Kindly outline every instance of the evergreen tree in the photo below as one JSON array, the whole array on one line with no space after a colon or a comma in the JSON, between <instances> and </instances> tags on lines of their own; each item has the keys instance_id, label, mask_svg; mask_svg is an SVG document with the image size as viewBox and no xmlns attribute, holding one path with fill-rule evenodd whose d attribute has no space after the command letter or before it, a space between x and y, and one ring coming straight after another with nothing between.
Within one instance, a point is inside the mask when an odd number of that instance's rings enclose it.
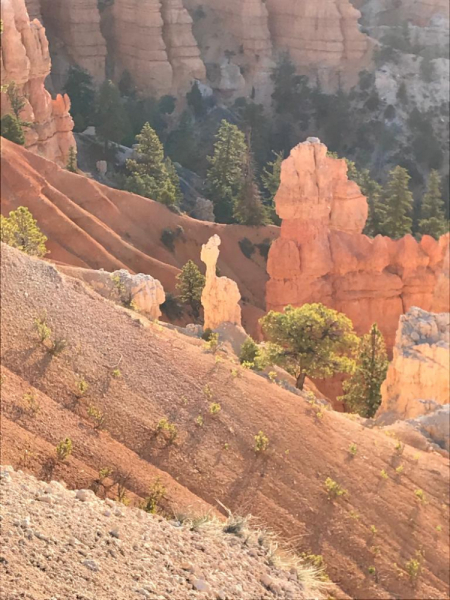
<instances>
[{"instance_id":1,"label":"evergreen tree","mask_svg":"<svg viewBox=\"0 0 450 600\"><path fill-rule=\"evenodd\" d=\"M168 177L172 184L175 189L175 199L176 197L175 203L180 204L183 199L183 194L181 190L180 180L174 163L168 156L165 160L165 166Z\"/></svg>"},{"instance_id":2,"label":"evergreen tree","mask_svg":"<svg viewBox=\"0 0 450 600\"><path fill-rule=\"evenodd\" d=\"M261 194L255 179L254 164L253 157L249 145L247 150L247 154L243 184L234 206L233 216L238 223L249 226L262 226L268 223L267 211L261 200Z\"/></svg>"},{"instance_id":3,"label":"evergreen tree","mask_svg":"<svg viewBox=\"0 0 450 600\"><path fill-rule=\"evenodd\" d=\"M6 114L1 118L0 125L1 136L19 145L25 145L25 138L22 126L20 120L14 115L10 114Z\"/></svg>"},{"instance_id":4,"label":"evergreen tree","mask_svg":"<svg viewBox=\"0 0 450 600\"><path fill-rule=\"evenodd\" d=\"M83 131L88 125L92 124L95 111L95 95L92 78L88 72L77 66L71 66L68 72L67 79L63 91L69 95L71 102L71 113L73 117L75 125L75 131Z\"/></svg>"},{"instance_id":5,"label":"evergreen tree","mask_svg":"<svg viewBox=\"0 0 450 600\"><path fill-rule=\"evenodd\" d=\"M67 163L66 168L69 171L73 173L77 173L78 169L77 168L77 151L75 147L71 146L69 150L69 154Z\"/></svg>"},{"instance_id":6,"label":"evergreen tree","mask_svg":"<svg viewBox=\"0 0 450 600\"><path fill-rule=\"evenodd\" d=\"M364 233L372 238L381 233L381 222L384 216L383 190L381 185L371 178L370 173L368 169L364 169L360 171L356 168L355 163L347 160L348 168L348 177L357 183L363 195L367 198L368 206L368 218L365 226Z\"/></svg>"},{"instance_id":7,"label":"evergreen tree","mask_svg":"<svg viewBox=\"0 0 450 600\"><path fill-rule=\"evenodd\" d=\"M407 170L397 165L391 172L385 193L385 203L383 216L380 225L381 233L394 239L398 239L411 232L412 224L412 220L411 216L413 203L413 196L409 189L409 183L410 177Z\"/></svg>"},{"instance_id":8,"label":"evergreen tree","mask_svg":"<svg viewBox=\"0 0 450 600\"><path fill-rule=\"evenodd\" d=\"M217 221L223 223L233 223L233 209L235 201L241 189L247 149L244 134L235 126L223 119L215 140L213 157L207 157L210 165L207 175L207 186L210 200L214 203L214 210Z\"/></svg>"},{"instance_id":9,"label":"evergreen tree","mask_svg":"<svg viewBox=\"0 0 450 600\"><path fill-rule=\"evenodd\" d=\"M105 141L105 148L107 148L109 141L120 143L125 136L129 127L126 112L122 104L119 90L112 81L106 80L102 85L99 92L97 113L96 116L96 131Z\"/></svg>"},{"instance_id":10,"label":"evergreen tree","mask_svg":"<svg viewBox=\"0 0 450 600\"><path fill-rule=\"evenodd\" d=\"M381 385L385 379L388 367L388 362L384 338L375 323L369 333L361 338L358 350L359 358L355 370L349 379L344 382L343 386L344 394L341 398L349 410L367 418L373 418L381 403Z\"/></svg>"},{"instance_id":11,"label":"evergreen tree","mask_svg":"<svg viewBox=\"0 0 450 600\"><path fill-rule=\"evenodd\" d=\"M14 81L8 84L6 92L8 97L11 108L16 118L20 121L20 113L25 106L26 102L24 96L20 94L16 85Z\"/></svg>"},{"instance_id":12,"label":"evergreen tree","mask_svg":"<svg viewBox=\"0 0 450 600\"><path fill-rule=\"evenodd\" d=\"M339 372L351 372L354 362L351 357L358 339L354 332L351 320L343 314L318 304L305 304L298 309L288 305L281 314L272 310L260 320L263 332L269 343L264 347L268 360L283 367L296 378L296 386L302 391L306 377L323 378L330 377Z\"/></svg>"},{"instance_id":13,"label":"evergreen tree","mask_svg":"<svg viewBox=\"0 0 450 600\"><path fill-rule=\"evenodd\" d=\"M127 179L126 188L130 191L168 205L174 205L179 201L181 194L177 173L172 162L165 161L163 147L156 133L147 122L141 132L136 138L137 142L136 151L138 158L127 160L127 168L131 174Z\"/></svg>"},{"instance_id":14,"label":"evergreen tree","mask_svg":"<svg viewBox=\"0 0 450 600\"><path fill-rule=\"evenodd\" d=\"M448 223L445 218L445 207L441 192L441 180L438 171L432 170L429 177L427 191L423 198L421 209L421 217L419 221L419 230L422 235L426 234L432 236L437 239L448 230Z\"/></svg>"},{"instance_id":15,"label":"evergreen tree","mask_svg":"<svg viewBox=\"0 0 450 600\"><path fill-rule=\"evenodd\" d=\"M194 317L197 319L200 313L202 292L205 285L205 278L192 260L189 260L183 267L180 274L177 277L178 281L176 288L179 293L180 300L191 307Z\"/></svg>"},{"instance_id":16,"label":"evergreen tree","mask_svg":"<svg viewBox=\"0 0 450 600\"><path fill-rule=\"evenodd\" d=\"M192 87L190 92L186 94L186 99L188 104L193 111L196 118L202 117L206 112L202 95L197 81L195 81Z\"/></svg>"},{"instance_id":17,"label":"evergreen tree","mask_svg":"<svg viewBox=\"0 0 450 600\"><path fill-rule=\"evenodd\" d=\"M263 169L261 175L261 180L268 209L269 216L272 222L277 225L281 225L281 221L276 213L275 208L275 197L280 185L281 175L281 168L284 158L282 153L273 152L274 156L274 160L267 163Z\"/></svg>"},{"instance_id":18,"label":"evergreen tree","mask_svg":"<svg viewBox=\"0 0 450 600\"><path fill-rule=\"evenodd\" d=\"M180 163L183 167L195 172L200 171L200 164L202 160L202 154L199 150L196 138L196 134L192 118L188 111L184 111L180 119L178 126L168 136L165 146L167 153L174 162Z\"/></svg>"},{"instance_id":19,"label":"evergreen tree","mask_svg":"<svg viewBox=\"0 0 450 600\"><path fill-rule=\"evenodd\" d=\"M45 244L47 237L42 233L28 208L24 207L18 207L17 210L9 212L9 217L0 216L0 237L1 241L30 255L42 257L47 253Z\"/></svg>"}]
</instances>

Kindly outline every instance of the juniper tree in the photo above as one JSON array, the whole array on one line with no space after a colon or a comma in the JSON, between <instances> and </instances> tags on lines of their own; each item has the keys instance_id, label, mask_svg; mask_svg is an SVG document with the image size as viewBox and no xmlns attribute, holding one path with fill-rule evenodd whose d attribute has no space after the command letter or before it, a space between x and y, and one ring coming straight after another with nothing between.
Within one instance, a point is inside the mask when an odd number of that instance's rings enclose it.
<instances>
[{"instance_id":1,"label":"juniper tree","mask_svg":"<svg viewBox=\"0 0 450 600\"><path fill-rule=\"evenodd\" d=\"M253 156L248 146L244 176L244 180L238 196L235 202L233 215L238 223L249 226L261 226L267 224L268 221L266 208L264 206L261 199L261 194L256 181L255 177Z\"/></svg>"},{"instance_id":2,"label":"juniper tree","mask_svg":"<svg viewBox=\"0 0 450 600\"><path fill-rule=\"evenodd\" d=\"M410 176L405 168L398 166L391 170L385 193L385 201L384 212L380 227L381 233L394 239L400 238L407 234L411 233L412 223L412 218L411 218L413 202L413 197L409 187Z\"/></svg>"},{"instance_id":3,"label":"juniper tree","mask_svg":"<svg viewBox=\"0 0 450 600\"><path fill-rule=\"evenodd\" d=\"M205 286L205 278L200 271L195 263L190 259L183 267L180 273L177 277L178 282L176 286L181 302L190 306L193 314L196 319L199 317L201 304L201 298L204 286Z\"/></svg>"},{"instance_id":4,"label":"juniper tree","mask_svg":"<svg viewBox=\"0 0 450 600\"><path fill-rule=\"evenodd\" d=\"M357 182L363 195L366 196L368 204L368 218L365 226L364 233L369 236L374 237L380 233L381 223L384 217L385 206L383 200L383 189L380 184L370 177L370 173L368 169L364 169L358 174Z\"/></svg>"},{"instance_id":5,"label":"juniper tree","mask_svg":"<svg viewBox=\"0 0 450 600\"><path fill-rule=\"evenodd\" d=\"M0 237L1 241L30 255L42 257L47 253L45 244L47 238L38 227L37 222L33 217L28 208L22 206L9 213L9 217L0 216Z\"/></svg>"},{"instance_id":6,"label":"juniper tree","mask_svg":"<svg viewBox=\"0 0 450 600\"><path fill-rule=\"evenodd\" d=\"M207 175L207 186L209 198L213 203L216 220L222 223L233 223L233 210L235 201L242 187L243 175L247 150L244 133L238 127L222 119L221 125L216 136L213 155L208 158L210 165Z\"/></svg>"},{"instance_id":7,"label":"juniper tree","mask_svg":"<svg viewBox=\"0 0 450 600\"><path fill-rule=\"evenodd\" d=\"M384 339L376 324L373 324L369 333L363 336L360 341L358 351L358 358L355 369L350 378L343 383L344 394L341 398L349 410L367 418L373 417L381 403L381 386L386 377L388 361Z\"/></svg>"},{"instance_id":8,"label":"juniper tree","mask_svg":"<svg viewBox=\"0 0 450 600\"><path fill-rule=\"evenodd\" d=\"M441 192L441 180L438 171L432 170L429 177L427 191L423 198L422 203L419 224L419 230L422 235L426 234L434 237L437 239L448 230L448 221L446 221L444 209L445 207Z\"/></svg>"},{"instance_id":9,"label":"juniper tree","mask_svg":"<svg viewBox=\"0 0 450 600\"><path fill-rule=\"evenodd\" d=\"M268 209L269 216L273 223L277 225L281 225L281 221L276 213L275 208L275 197L279 189L281 178L281 169L284 158L282 152L278 153L274 152L274 159L266 164L261 173L261 180Z\"/></svg>"},{"instance_id":10,"label":"juniper tree","mask_svg":"<svg viewBox=\"0 0 450 600\"><path fill-rule=\"evenodd\" d=\"M357 343L358 339L354 332L351 320L342 314L321 304L305 304L298 309L288 305L281 314L272 310L264 317L260 321L265 338L269 342L265 347L267 355L267 362L272 362L283 367L296 378L296 387L302 391L306 377L326 378L341 372L349 372L353 369L354 363L351 355Z\"/></svg>"}]
</instances>

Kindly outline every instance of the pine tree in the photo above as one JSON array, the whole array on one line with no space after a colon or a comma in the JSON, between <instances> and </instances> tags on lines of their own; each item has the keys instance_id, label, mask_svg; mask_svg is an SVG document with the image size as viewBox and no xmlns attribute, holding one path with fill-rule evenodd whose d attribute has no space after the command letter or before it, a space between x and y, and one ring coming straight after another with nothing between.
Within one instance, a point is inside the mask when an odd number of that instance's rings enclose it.
<instances>
[{"instance_id":1,"label":"pine tree","mask_svg":"<svg viewBox=\"0 0 450 600\"><path fill-rule=\"evenodd\" d=\"M413 196L409 189L409 182L410 178L407 169L397 166L391 171L385 194L385 204L383 217L380 226L381 233L394 239L398 239L411 232L412 224L412 220L411 216L413 203Z\"/></svg>"},{"instance_id":2,"label":"pine tree","mask_svg":"<svg viewBox=\"0 0 450 600\"><path fill-rule=\"evenodd\" d=\"M235 126L223 119L215 140L213 157L207 157L210 165L207 175L207 185L210 199L214 204L214 210L217 221L223 223L233 223L233 211L234 203L241 189L247 148L244 134Z\"/></svg>"},{"instance_id":3,"label":"pine tree","mask_svg":"<svg viewBox=\"0 0 450 600\"><path fill-rule=\"evenodd\" d=\"M191 307L194 316L197 320L200 312L202 291L205 285L205 278L192 260L189 260L183 267L180 274L177 277L178 281L176 288L179 293L180 300Z\"/></svg>"},{"instance_id":4,"label":"pine tree","mask_svg":"<svg viewBox=\"0 0 450 600\"><path fill-rule=\"evenodd\" d=\"M19 145L25 145L25 138L22 126L20 120L14 115L10 114L6 114L1 118L0 125L1 136Z\"/></svg>"},{"instance_id":5,"label":"pine tree","mask_svg":"<svg viewBox=\"0 0 450 600\"><path fill-rule=\"evenodd\" d=\"M421 217L419 223L419 230L422 235L426 234L434 237L437 239L448 230L448 222L445 218L445 207L441 192L441 180L438 171L432 170L429 177L427 191L423 198L421 209Z\"/></svg>"},{"instance_id":6,"label":"pine tree","mask_svg":"<svg viewBox=\"0 0 450 600\"><path fill-rule=\"evenodd\" d=\"M367 236L374 237L381 233L381 222L384 218L383 187L370 177L370 173L368 169L363 169L358 176L357 181L362 193L367 199L369 210L364 232Z\"/></svg>"},{"instance_id":7,"label":"pine tree","mask_svg":"<svg viewBox=\"0 0 450 600\"><path fill-rule=\"evenodd\" d=\"M105 140L105 149L107 149L109 141L120 143L126 135L129 125L126 112L122 104L119 90L112 81L108 80L101 85L98 100L98 105L96 117L96 131Z\"/></svg>"},{"instance_id":8,"label":"pine tree","mask_svg":"<svg viewBox=\"0 0 450 600\"><path fill-rule=\"evenodd\" d=\"M92 124L94 115L95 95L92 78L88 72L77 66L71 66L69 69L66 82L63 91L69 95L71 102L71 113L73 117L75 125L75 131L83 131L87 125Z\"/></svg>"},{"instance_id":9,"label":"pine tree","mask_svg":"<svg viewBox=\"0 0 450 600\"><path fill-rule=\"evenodd\" d=\"M77 173L78 170L77 165L77 152L76 147L72 146L71 146L69 150L69 154L67 163L66 168L69 171L73 173Z\"/></svg>"},{"instance_id":10,"label":"pine tree","mask_svg":"<svg viewBox=\"0 0 450 600\"><path fill-rule=\"evenodd\" d=\"M269 216L272 222L277 225L281 225L281 221L276 213L275 208L275 197L279 189L281 178L281 168L283 160L284 160L283 153L279 153L273 152L274 156L274 160L267 163L261 174L261 180L266 200L266 204L268 208Z\"/></svg>"},{"instance_id":11,"label":"pine tree","mask_svg":"<svg viewBox=\"0 0 450 600\"><path fill-rule=\"evenodd\" d=\"M358 351L359 357L355 370L351 377L343 383L344 394L341 398L349 410L357 413L363 417L372 418L375 414L381 403L381 386L386 376L388 366L388 362L385 343L382 334L375 323L368 334L364 335L361 339Z\"/></svg>"},{"instance_id":12,"label":"pine tree","mask_svg":"<svg viewBox=\"0 0 450 600\"><path fill-rule=\"evenodd\" d=\"M126 188L130 191L162 203L168 206L177 204L181 197L181 191L179 185L179 179L174 166L170 159L164 159L164 148L156 133L149 123L146 123L141 132L136 138L138 142L136 149L138 159L128 159L127 168L131 174L127 179Z\"/></svg>"},{"instance_id":13,"label":"pine tree","mask_svg":"<svg viewBox=\"0 0 450 600\"><path fill-rule=\"evenodd\" d=\"M188 104L192 109L196 118L202 117L206 112L202 95L197 81L195 81L192 87L190 92L186 94L186 99Z\"/></svg>"},{"instance_id":14,"label":"pine tree","mask_svg":"<svg viewBox=\"0 0 450 600\"><path fill-rule=\"evenodd\" d=\"M249 226L262 226L268 223L267 212L262 202L260 191L255 179L254 166L254 162L249 143L248 146L243 185L235 202L233 215L238 223Z\"/></svg>"},{"instance_id":15,"label":"pine tree","mask_svg":"<svg viewBox=\"0 0 450 600\"><path fill-rule=\"evenodd\" d=\"M0 216L0 237L1 241L30 255L42 257L47 253L45 244L47 237L42 233L28 208L24 207L18 207L17 210L9 212L9 217Z\"/></svg>"}]
</instances>

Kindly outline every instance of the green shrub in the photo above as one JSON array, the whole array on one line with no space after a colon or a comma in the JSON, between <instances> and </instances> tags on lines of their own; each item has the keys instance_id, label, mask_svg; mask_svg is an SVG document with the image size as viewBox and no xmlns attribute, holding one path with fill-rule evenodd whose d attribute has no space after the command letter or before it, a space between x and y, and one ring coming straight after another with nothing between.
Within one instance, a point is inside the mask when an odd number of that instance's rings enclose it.
<instances>
[{"instance_id":1,"label":"green shrub","mask_svg":"<svg viewBox=\"0 0 450 600\"><path fill-rule=\"evenodd\" d=\"M71 438L66 438L58 443L56 447L56 451L57 459L62 462L66 460L71 454L73 449L73 444Z\"/></svg>"},{"instance_id":2,"label":"green shrub","mask_svg":"<svg viewBox=\"0 0 450 600\"><path fill-rule=\"evenodd\" d=\"M154 514L158 511L159 503L166 497L166 488L158 477L151 486L149 490L149 495L145 499L141 505L141 508L148 513Z\"/></svg>"},{"instance_id":3,"label":"green shrub","mask_svg":"<svg viewBox=\"0 0 450 600\"><path fill-rule=\"evenodd\" d=\"M347 491L340 486L337 482L332 479L328 477L325 481L325 487L328 494L329 499L332 499L347 495Z\"/></svg>"},{"instance_id":4,"label":"green shrub","mask_svg":"<svg viewBox=\"0 0 450 600\"><path fill-rule=\"evenodd\" d=\"M88 415L92 420L94 424L94 429L98 430L102 428L104 424L105 420L105 415L98 408L93 405L90 405L87 411Z\"/></svg>"},{"instance_id":5,"label":"green shrub","mask_svg":"<svg viewBox=\"0 0 450 600\"><path fill-rule=\"evenodd\" d=\"M264 431L260 431L254 436L255 444L254 448L255 452L264 452L268 449L269 443L269 438L262 432Z\"/></svg>"},{"instance_id":6,"label":"green shrub","mask_svg":"<svg viewBox=\"0 0 450 600\"><path fill-rule=\"evenodd\" d=\"M241 347L239 359L241 364L246 363L251 363L255 364L256 359L258 355L258 350L259 352L258 346L254 340L249 336L244 342Z\"/></svg>"},{"instance_id":7,"label":"green shrub","mask_svg":"<svg viewBox=\"0 0 450 600\"><path fill-rule=\"evenodd\" d=\"M0 237L1 241L29 255L41 257L48 253L45 245L47 238L38 227L37 222L33 217L28 208L20 206L14 211L10 212L8 217L0 216Z\"/></svg>"},{"instance_id":8,"label":"green shrub","mask_svg":"<svg viewBox=\"0 0 450 600\"><path fill-rule=\"evenodd\" d=\"M176 425L170 422L167 418L162 418L159 422L156 429L157 434L162 433L168 444L172 444L175 440L178 434L178 431Z\"/></svg>"}]
</instances>

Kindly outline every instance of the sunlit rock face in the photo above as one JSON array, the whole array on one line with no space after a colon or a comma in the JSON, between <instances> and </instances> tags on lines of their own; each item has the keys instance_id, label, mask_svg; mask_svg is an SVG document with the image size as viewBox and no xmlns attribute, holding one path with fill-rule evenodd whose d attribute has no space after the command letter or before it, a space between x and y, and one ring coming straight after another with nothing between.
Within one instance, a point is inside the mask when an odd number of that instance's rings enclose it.
<instances>
[{"instance_id":1,"label":"sunlit rock face","mask_svg":"<svg viewBox=\"0 0 450 600\"><path fill-rule=\"evenodd\" d=\"M389 367L386 379L382 387L382 403L376 417L408 419L433 413L449 402L450 372L449 374L450 354L449 348L450 334L449 326L450 320L449 313L431 313L414 307L401 317L393 352L393 360Z\"/></svg>"},{"instance_id":2,"label":"sunlit rock face","mask_svg":"<svg viewBox=\"0 0 450 600\"><path fill-rule=\"evenodd\" d=\"M241 310L239 303L241 296L237 284L229 278L216 276L216 271L217 261L220 253L219 248L221 241L219 235L215 235L210 238L208 242L202 246L201 259L206 264L206 282L203 290L201 302L204 309L204 328L214 330L226 323L241 326Z\"/></svg>"},{"instance_id":3,"label":"sunlit rock face","mask_svg":"<svg viewBox=\"0 0 450 600\"><path fill-rule=\"evenodd\" d=\"M3 0L1 10L3 26L1 57L1 79L2 87L14 83L20 96L24 97L25 105L20 114L20 119L33 125L25 128L25 147L60 164L66 164L70 147L76 144L72 133L73 123L69 113L70 101L67 95L59 95L53 100L45 87L44 82L51 70L51 62L45 30L38 20L30 21L24 0ZM1 115L12 112L6 91L1 93Z\"/></svg>"},{"instance_id":4,"label":"sunlit rock face","mask_svg":"<svg viewBox=\"0 0 450 600\"><path fill-rule=\"evenodd\" d=\"M439 304L441 310L445 310L445 269L444 260L448 246L448 235L437 241L426 235L419 244L411 235L395 241L381 235L373 239L362 234L368 212L366 200L355 183L348 179L346 161L327 156L327 148L315 137L306 142L295 147L282 166L280 187L275 199L276 210L282 221L280 237L273 243L269 253L268 270L270 277L266 290L267 309L281 311L288 303L297 306L311 302L321 302L348 315L359 333L366 333L373 323L378 323L388 345L392 349L400 315L413 306L419 306L427 310Z\"/></svg>"}]
</instances>

